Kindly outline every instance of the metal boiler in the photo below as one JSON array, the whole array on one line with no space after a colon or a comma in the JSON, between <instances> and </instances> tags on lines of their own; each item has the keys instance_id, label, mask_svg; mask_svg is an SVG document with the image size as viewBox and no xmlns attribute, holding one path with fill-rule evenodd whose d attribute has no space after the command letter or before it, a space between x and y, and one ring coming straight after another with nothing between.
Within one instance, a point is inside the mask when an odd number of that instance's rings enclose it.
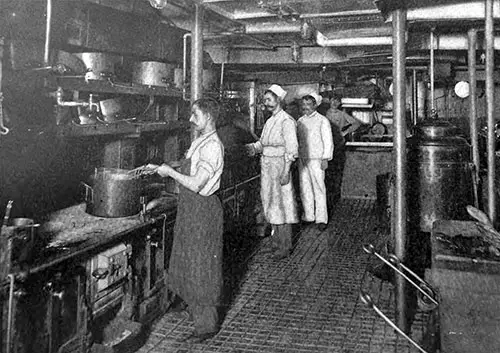
<instances>
[{"instance_id":1,"label":"metal boiler","mask_svg":"<svg viewBox=\"0 0 500 353\"><path fill-rule=\"evenodd\" d=\"M408 142L409 155L408 162L409 171L408 182L409 219L416 229L423 232L431 232L434 220L465 220L469 219L466 209L467 205L474 204L474 196L472 178L472 170L470 146L466 140L460 136L460 130L448 121L435 119L422 122L415 126L415 132Z\"/></svg>"}]
</instances>

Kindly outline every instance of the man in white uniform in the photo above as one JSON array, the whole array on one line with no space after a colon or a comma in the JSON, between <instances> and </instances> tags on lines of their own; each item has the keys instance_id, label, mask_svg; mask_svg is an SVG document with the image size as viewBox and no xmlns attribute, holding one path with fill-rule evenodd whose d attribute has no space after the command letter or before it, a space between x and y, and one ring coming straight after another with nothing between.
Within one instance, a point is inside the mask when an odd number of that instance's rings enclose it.
<instances>
[{"instance_id":1,"label":"man in white uniform","mask_svg":"<svg viewBox=\"0 0 500 353\"><path fill-rule=\"evenodd\" d=\"M250 155L261 153L261 196L263 209L266 219L272 226L272 245L275 259L281 259L287 257L290 253L292 245L292 223L298 223L297 209L293 187L290 175L290 169L292 162L298 157L298 145L296 133L296 121L282 109L282 102L287 92L278 85L271 85L264 95L265 108L273 114L265 123L260 140L246 146Z\"/></svg>"},{"instance_id":2,"label":"man in white uniform","mask_svg":"<svg viewBox=\"0 0 500 353\"><path fill-rule=\"evenodd\" d=\"M302 110L304 115L298 120L297 124L299 147L299 176L303 209L303 213L302 220L306 222L315 222L322 231L326 229L328 221L327 203L325 181L325 171L328 165L328 161L332 159L333 147L332 134L330 124L327 118L319 113L315 110L322 100L320 95L314 92L303 97L301 102Z\"/></svg>"}]
</instances>

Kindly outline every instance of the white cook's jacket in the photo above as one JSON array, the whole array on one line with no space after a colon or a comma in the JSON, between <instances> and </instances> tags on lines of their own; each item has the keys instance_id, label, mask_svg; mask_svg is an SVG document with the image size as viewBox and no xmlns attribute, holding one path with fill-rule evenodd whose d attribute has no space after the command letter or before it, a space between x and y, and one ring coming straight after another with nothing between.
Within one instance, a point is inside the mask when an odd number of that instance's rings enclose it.
<instances>
[{"instance_id":1,"label":"white cook's jacket","mask_svg":"<svg viewBox=\"0 0 500 353\"><path fill-rule=\"evenodd\" d=\"M305 115L300 118L297 123L299 146L299 157L303 159L316 159L331 160L332 158L334 148L330 123L326 117L315 111L310 115Z\"/></svg>"},{"instance_id":2,"label":"white cook's jacket","mask_svg":"<svg viewBox=\"0 0 500 353\"><path fill-rule=\"evenodd\" d=\"M289 224L298 222L297 209L295 199L295 195L291 178L289 183L285 185L280 185L280 178L285 166L285 161L294 161L298 155L298 144L296 132L296 123L294 119L284 111L280 110L268 119L264 126L260 140L253 144L256 151L262 153L261 162L261 197L265 216L268 222L272 224Z\"/></svg>"},{"instance_id":3,"label":"white cook's jacket","mask_svg":"<svg viewBox=\"0 0 500 353\"><path fill-rule=\"evenodd\" d=\"M325 172L321 165L322 160L331 160L333 153L333 141L330 123L327 118L317 112L314 112L310 115L304 115L298 120L299 162L299 176L301 192L301 197L304 213L302 217L304 221L320 223L328 223L328 218L326 192L325 181L324 183Z\"/></svg>"}]
</instances>

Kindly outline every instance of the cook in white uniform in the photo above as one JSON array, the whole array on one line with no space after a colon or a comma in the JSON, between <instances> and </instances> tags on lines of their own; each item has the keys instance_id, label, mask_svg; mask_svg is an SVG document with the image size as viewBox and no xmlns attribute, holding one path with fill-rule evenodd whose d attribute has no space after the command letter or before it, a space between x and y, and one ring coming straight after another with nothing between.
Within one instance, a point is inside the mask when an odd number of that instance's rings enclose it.
<instances>
[{"instance_id":1,"label":"cook in white uniform","mask_svg":"<svg viewBox=\"0 0 500 353\"><path fill-rule=\"evenodd\" d=\"M332 159L333 149L333 145L331 127L327 118L319 113L315 110L322 100L320 95L314 92L302 97L302 110L304 115L298 119L297 125L299 146L299 176L303 209L303 213L302 220L306 222L316 222L320 230L325 230L328 222L328 217L326 193L325 180L325 171L328 165L328 161Z\"/></svg>"},{"instance_id":2,"label":"cook in white uniform","mask_svg":"<svg viewBox=\"0 0 500 353\"><path fill-rule=\"evenodd\" d=\"M292 223L298 223L297 207L295 200L295 195L290 175L290 169L292 162L298 157L298 145L296 131L296 121L282 109L282 102L287 92L278 85L271 85L264 95L265 108L273 114L265 123L260 140L247 146L250 156L261 152L261 196L263 209L266 219L272 226L272 245L275 258L280 259L289 256L292 244Z\"/></svg>"}]
</instances>

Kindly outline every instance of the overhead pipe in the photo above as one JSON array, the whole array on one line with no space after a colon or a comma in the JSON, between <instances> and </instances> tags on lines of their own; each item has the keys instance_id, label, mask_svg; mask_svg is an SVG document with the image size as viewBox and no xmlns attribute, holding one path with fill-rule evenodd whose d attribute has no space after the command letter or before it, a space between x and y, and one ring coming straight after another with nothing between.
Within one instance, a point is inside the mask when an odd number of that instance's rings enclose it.
<instances>
[{"instance_id":1,"label":"overhead pipe","mask_svg":"<svg viewBox=\"0 0 500 353\"><path fill-rule=\"evenodd\" d=\"M247 38L267 49L274 50L274 47L269 44L269 43L254 37L254 36L245 33L233 32L219 32L215 33L204 33L203 36L204 40L214 40L226 37L235 36L239 36Z\"/></svg>"},{"instance_id":2,"label":"overhead pipe","mask_svg":"<svg viewBox=\"0 0 500 353\"><path fill-rule=\"evenodd\" d=\"M47 67L49 66L50 56L50 44L51 40L52 20L52 0L47 0L46 13L46 30L45 34L44 55L44 61L43 66Z\"/></svg>"},{"instance_id":3,"label":"overhead pipe","mask_svg":"<svg viewBox=\"0 0 500 353\"><path fill-rule=\"evenodd\" d=\"M330 39L328 38L320 32L316 30L316 44L322 47L328 47L351 46L373 46L388 45L392 45L393 41L393 37L387 36L366 37L344 38L340 38Z\"/></svg>"},{"instance_id":4,"label":"overhead pipe","mask_svg":"<svg viewBox=\"0 0 500 353\"><path fill-rule=\"evenodd\" d=\"M274 22L263 22L246 24L244 29L244 33L249 34L262 34L285 33L301 33L301 32L306 24L306 22L299 21L295 22L289 22L283 21L278 23Z\"/></svg>"},{"instance_id":5,"label":"overhead pipe","mask_svg":"<svg viewBox=\"0 0 500 353\"><path fill-rule=\"evenodd\" d=\"M469 93L469 101L470 103L469 116L470 136L472 148L472 154L474 169L475 183L477 183L479 179L479 172L480 162L478 138L477 113L477 87L476 62L477 28L468 30L468 64L469 84L470 88ZM478 197L476 188L476 193L475 197Z\"/></svg>"},{"instance_id":6,"label":"overhead pipe","mask_svg":"<svg viewBox=\"0 0 500 353\"><path fill-rule=\"evenodd\" d=\"M485 74L487 122L487 151L488 169L487 173L488 207L488 214L491 222L496 223L496 209L495 180L495 144L496 146L495 131L494 102L494 83L493 79L494 69L494 31L493 8L493 0L485 0L485 35L486 49Z\"/></svg>"},{"instance_id":7,"label":"overhead pipe","mask_svg":"<svg viewBox=\"0 0 500 353\"><path fill-rule=\"evenodd\" d=\"M414 8L407 10L407 20L410 21L441 21L440 22L448 20L481 20L485 18L485 8L484 1L473 1L471 2L465 2L457 4L451 4ZM500 9L497 5L492 11L495 18L500 18ZM389 15L387 19L388 22L392 21L392 15Z\"/></svg>"},{"instance_id":8,"label":"overhead pipe","mask_svg":"<svg viewBox=\"0 0 500 353\"><path fill-rule=\"evenodd\" d=\"M406 56L405 40L406 24L406 11L402 9L398 9L392 12L394 18L393 25L393 72L394 82L393 99L395 132L394 133L394 148L393 153L395 161L394 166L395 177L394 214L393 218L395 245L395 254L402 264L406 261L407 234L406 227L407 204L406 199L406 96L405 58ZM409 333L409 321L407 315L406 283L404 278L400 275L396 275L395 279L396 291L395 297L396 301L396 322L399 328L405 333Z\"/></svg>"},{"instance_id":9,"label":"overhead pipe","mask_svg":"<svg viewBox=\"0 0 500 353\"><path fill-rule=\"evenodd\" d=\"M434 33L434 37L435 41L434 44L434 49L439 50L468 50L468 36L464 34L448 34L442 35ZM494 50L500 50L500 36L494 36ZM419 49L429 49L430 47L430 42L424 41ZM482 42L477 42L478 48L485 47L485 44ZM418 49L414 45L413 47L414 49Z\"/></svg>"}]
</instances>

